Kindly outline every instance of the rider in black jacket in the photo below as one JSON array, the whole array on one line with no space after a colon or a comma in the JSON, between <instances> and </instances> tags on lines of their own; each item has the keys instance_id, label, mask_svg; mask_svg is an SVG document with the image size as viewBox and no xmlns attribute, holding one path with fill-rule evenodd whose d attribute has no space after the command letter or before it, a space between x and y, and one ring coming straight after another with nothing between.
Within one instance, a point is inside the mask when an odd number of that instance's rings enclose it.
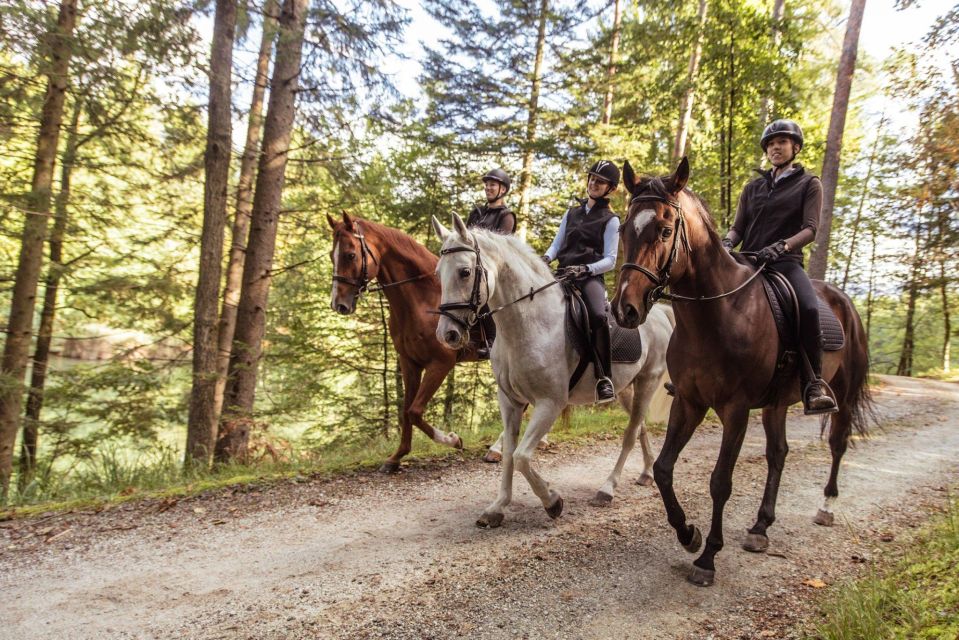
<instances>
[{"instance_id":1,"label":"rider in black jacket","mask_svg":"<svg viewBox=\"0 0 959 640\"><path fill-rule=\"evenodd\" d=\"M817 298L809 278L803 268L802 248L813 241L818 227L822 204L822 186L819 178L807 172L794 160L804 144L803 134L798 124L790 120L777 120L767 126L763 133L760 143L773 168L751 182L743 189L734 223L722 243L729 251L741 241L743 252L756 254L757 262L785 276L796 292L799 308L800 342L812 370L812 380L805 372L805 367L800 368L803 378L803 400L806 414L832 413L838 410L825 380L821 378L822 340Z\"/></svg>"},{"instance_id":2,"label":"rider in black jacket","mask_svg":"<svg viewBox=\"0 0 959 640\"><path fill-rule=\"evenodd\" d=\"M606 292L603 274L615 267L618 245L619 218L609 207L608 196L618 188L620 176L619 168L610 161L602 160L593 164L588 171L587 196L579 205L568 210L563 217L555 239L543 258L548 263L558 258L560 268L580 291L588 309L590 329L594 353L594 372L597 378L596 399L599 403L609 402L616 397L611 378L610 332L606 312Z\"/></svg>"}]
</instances>

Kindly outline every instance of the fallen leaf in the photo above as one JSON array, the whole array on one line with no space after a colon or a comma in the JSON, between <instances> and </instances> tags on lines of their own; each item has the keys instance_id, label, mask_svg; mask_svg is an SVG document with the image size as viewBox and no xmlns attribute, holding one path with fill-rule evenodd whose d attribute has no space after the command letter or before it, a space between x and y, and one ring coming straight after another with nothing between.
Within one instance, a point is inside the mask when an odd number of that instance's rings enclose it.
<instances>
[{"instance_id":1,"label":"fallen leaf","mask_svg":"<svg viewBox=\"0 0 959 640\"><path fill-rule=\"evenodd\" d=\"M818 578L808 578L804 580L803 579L802 584L818 589L826 587L827 585L825 582Z\"/></svg>"},{"instance_id":2,"label":"fallen leaf","mask_svg":"<svg viewBox=\"0 0 959 640\"><path fill-rule=\"evenodd\" d=\"M193 512L197 514L202 514L206 513L206 509L201 507L193 507Z\"/></svg>"}]
</instances>

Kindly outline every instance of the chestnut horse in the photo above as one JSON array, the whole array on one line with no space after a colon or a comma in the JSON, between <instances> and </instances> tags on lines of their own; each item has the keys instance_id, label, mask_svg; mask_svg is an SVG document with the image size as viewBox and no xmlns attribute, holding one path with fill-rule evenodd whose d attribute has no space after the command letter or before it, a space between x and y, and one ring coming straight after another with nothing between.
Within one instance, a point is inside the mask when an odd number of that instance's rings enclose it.
<instances>
[{"instance_id":1,"label":"chestnut horse","mask_svg":"<svg viewBox=\"0 0 959 640\"><path fill-rule=\"evenodd\" d=\"M668 371L675 388L664 444L654 466L654 476L664 502L669 521L685 550L695 554L703 540L698 528L689 524L673 489L673 471L677 459L709 408L713 408L724 425L718 459L711 477L712 521L704 551L694 563L688 581L701 586L712 584L715 574L714 557L723 547L722 519L724 506L732 491L732 474L745 435L750 408L761 408L766 439L767 479L758 516L743 545L747 551L762 552L768 547L767 529L775 521L775 507L781 474L788 449L785 430L787 407L801 399L798 372L793 366L776 376L779 342L776 325L755 267L738 261L724 249L705 202L685 187L689 176L689 163L684 157L673 175L665 178L637 178L628 162L624 165L624 182L632 198L621 230L626 262L619 273L612 309L620 325L635 327L644 322L653 302L662 296L673 300L676 326L667 354ZM823 374L833 390L840 411L831 415L829 438L832 462L823 505L815 519L816 524L832 525L834 503L838 495L837 475L853 429L865 436L872 405L867 384L868 352L862 322L850 299L840 289L820 281L812 282L818 295L829 304L844 329L845 345L838 351L824 353Z\"/></svg>"},{"instance_id":2,"label":"chestnut horse","mask_svg":"<svg viewBox=\"0 0 959 640\"><path fill-rule=\"evenodd\" d=\"M401 437L399 447L381 466L380 471L390 473L398 471L401 459L411 451L412 425L416 426L435 442L462 450L463 440L454 433L446 433L430 425L424 418L426 406L457 362L477 360L475 350L471 347L455 352L441 345L435 337L437 316L429 312L440 305L440 285L435 273L438 258L405 233L383 225L351 216L344 212L340 222L327 215L333 234L332 262L334 271L331 304L334 311L346 315L354 313L359 298L375 278L388 301L390 309L388 325L391 338L398 356L404 387L403 412L400 417Z\"/></svg>"}]
</instances>

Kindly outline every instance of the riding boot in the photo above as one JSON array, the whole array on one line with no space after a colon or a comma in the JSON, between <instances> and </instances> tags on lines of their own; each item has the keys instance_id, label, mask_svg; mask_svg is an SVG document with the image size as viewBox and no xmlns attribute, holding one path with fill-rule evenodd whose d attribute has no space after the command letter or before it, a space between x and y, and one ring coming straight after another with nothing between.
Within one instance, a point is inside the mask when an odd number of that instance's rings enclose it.
<instances>
[{"instance_id":1,"label":"riding boot","mask_svg":"<svg viewBox=\"0 0 959 640\"><path fill-rule=\"evenodd\" d=\"M489 359L490 355L490 346L487 340L484 329L480 322L469 328L470 343L475 349L478 359L483 360Z\"/></svg>"},{"instance_id":2,"label":"riding boot","mask_svg":"<svg viewBox=\"0 0 959 640\"><path fill-rule=\"evenodd\" d=\"M810 415L832 413L838 410L832 391L822 377L821 372L822 344L822 333L816 333L813 340L804 339L803 348L809 363L812 375L811 380L808 373L804 373L802 393L805 414Z\"/></svg>"},{"instance_id":3,"label":"riding boot","mask_svg":"<svg viewBox=\"0 0 959 640\"><path fill-rule=\"evenodd\" d=\"M611 380L611 367L610 334L608 323L604 319L592 326L592 331L594 355L594 372L597 379L596 392L596 402L600 404L610 402L616 398L615 390Z\"/></svg>"}]
</instances>

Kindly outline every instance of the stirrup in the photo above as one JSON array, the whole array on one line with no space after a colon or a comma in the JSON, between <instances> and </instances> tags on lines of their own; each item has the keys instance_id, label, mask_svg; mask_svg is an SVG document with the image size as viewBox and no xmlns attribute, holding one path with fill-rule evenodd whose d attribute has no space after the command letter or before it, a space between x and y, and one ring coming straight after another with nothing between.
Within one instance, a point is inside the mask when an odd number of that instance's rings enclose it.
<instances>
[{"instance_id":1,"label":"stirrup","mask_svg":"<svg viewBox=\"0 0 959 640\"><path fill-rule=\"evenodd\" d=\"M838 412L838 407L831 390L827 383L822 378L818 378L806 384L803 390L802 399L805 415L816 415L829 414ZM828 401L822 403L820 407L810 407L810 392L817 386L822 393L815 399Z\"/></svg>"},{"instance_id":2,"label":"stirrup","mask_svg":"<svg viewBox=\"0 0 959 640\"><path fill-rule=\"evenodd\" d=\"M598 379L595 388L595 404L602 404L612 402L616 396L615 388L610 378L604 376ZM612 394L608 397L600 397L599 392L599 387L604 382L608 383Z\"/></svg>"}]
</instances>

